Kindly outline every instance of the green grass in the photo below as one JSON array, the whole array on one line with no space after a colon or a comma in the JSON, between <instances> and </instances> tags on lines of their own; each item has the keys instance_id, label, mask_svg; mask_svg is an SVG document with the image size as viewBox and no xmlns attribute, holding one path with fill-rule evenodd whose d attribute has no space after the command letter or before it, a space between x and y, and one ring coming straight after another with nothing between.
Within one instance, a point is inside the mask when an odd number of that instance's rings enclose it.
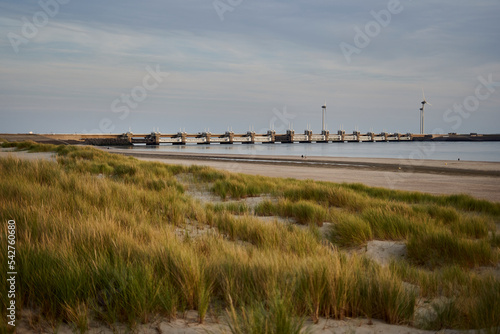
<instances>
[{"instance_id":1,"label":"green grass","mask_svg":"<svg viewBox=\"0 0 500 334\"><path fill-rule=\"evenodd\" d=\"M374 237L377 239L386 240L406 240L411 235L422 232L427 229L430 223L429 221L425 221L425 216L422 220L420 217L410 216L398 212L393 210L389 207L381 207L377 208L364 210L361 216L364 219L369 223L372 229Z\"/></svg>"},{"instance_id":2,"label":"green grass","mask_svg":"<svg viewBox=\"0 0 500 334\"><path fill-rule=\"evenodd\" d=\"M337 216L336 222L333 226L328 239L333 243L343 247L352 247L364 245L369 241L373 239L373 232L370 223L357 215L349 214L344 214Z\"/></svg>"},{"instance_id":3,"label":"green grass","mask_svg":"<svg viewBox=\"0 0 500 334\"><path fill-rule=\"evenodd\" d=\"M278 216L292 218L298 223L305 225L313 224L321 226L328 216L328 210L322 206L311 201L301 200L294 202L284 199L282 199L276 203L269 200L264 201L258 204L255 209L255 214L263 216Z\"/></svg>"},{"instance_id":4,"label":"green grass","mask_svg":"<svg viewBox=\"0 0 500 334\"><path fill-rule=\"evenodd\" d=\"M305 319L292 316L293 313L292 300L286 300L279 296L275 296L268 305L258 304L245 307L241 307L241 311L237 312L232 303L227 313L230 320L229 326L231 333L236 334L258 333L267 334L296 334L303 333L302 329Z\"/></svg>"},{"instance_id":5,"label":"green grass","mask_svg":"<svg viewBox=\"0 0 500 334\"><path fill-rule=\"evenodd\" d=\"M458 266L450 266L431 271L415 267L406 262L393 262L390 266L391 271L403 280L419 287L421 298L427 301L437 316L424 319L417 319L417 325L421 328L431 330L440 330L446 328L477 329L483 329L487 332L497 333L500 326L500 318L498 312L500 305L500 280L490 275L478 275L473 272L469 272Z\"/></svg>"},{"instance_id":6,"label":"green grass","mask_svg":"<svg viewBox=\"0 0 500 334\"><path fill-rule=\"evenodd\" d=\"M133 328L161 316L175 318L190 310L197 310L200 323L213 310L225 310L233 333L291 333L300 331L304 319L363 317L380 319L392 324L414 325L415 308L420 297L431 301L444 296L453 302L435 307L439 317L420 326L436 330L442 328L471 329L499 327L498 307L500 284L494 277L476 275L471 268L498 265L499 238L492 233L499 218L497 204L460 196L435 196L370 188L363 186L240 175L216 171L207 167L186 167L139 161L88 147L47 146L31 143L1 144L34 151L55 151L58 161L26 161L13 158L0 159L0 220L16 219L17 226L18 308L37 311L53 326L66 321L75 331L86 332L91 320L98 320L113 328L118 321ZM382 267L362 256L346 255L342 248L364 245L374 239L406 241L409 260ZM203 204L192 198L189 191L191 185L186 180L225 199L267 195L254 209L241 202ZM189 225L212 227L209 233L184 237L177 236L176 231ZM259 216L287 217L309 227L278 221L264 221ZM334 223L326 240L318 228L326 221ZM6 245L7 226L1 227L0 244ZM1 298L1 317L5 320L6 298ZM0 252L0 261L6 264L6 252ZM0 285L0 295L6 296L6 285ZM7 270L1 270L0 279L5 281ZM409 290L408 283L418 288Z\"/></svg>"},{"instance_id":7,"label":"green grass","mask_svg":"<svg viewBox=\"0 0 500 334\"><path fill-rule=\"evenodd\" d=\"M0 146L4 148L8 148L13 147L20 151L22 150L26 150L33 153L36 152L52 152L56 150L58 146L57 145L49 144L39 144L32 141L16 142L11 142L3 141Z\"/></svg>"},{"instance_id":8,"label":"green grass","mask_svg":"<svg viewBox=\"0 0 500 334\"><path fill-rule=\"evenodd\" d=\"M490 243L486 240L476 240L460 239L451 233L443 232L439 232L427 235L423 234L412 236L407 243L408 258L415 263L432 267L445 264L456 264L465 267L470 267L494 265L498 262L498 252L492 249Z\"/></svg>"},{"instance_id":9,"label":"green grass","mask_svg":"<svg viewBox=\"0 0 500 334\"><path fill-rule=\"evenodd\" d=\"M207 210L210 210L216 213L228 212L234 214L240 215L245 214L250 212L250 208L244 203L236 203L232 202L234 203L224 203L208 204L207 206Z\"/></svg>"},{"instance_id":10,"label":"green grass","mask_svg":"<svg viewBox=\"0 0 500 334\"><path fill-rule=\"evenodd\" d=\"M345 186L360 193L365 194L373 198L385 200L405 202L407 203L437 205L451 207L465 211L480 212L497 216L500 215L500 203L495 203L484 200L476 199L470 196L462 194L456 195L451 195L437 196L423 193L415 192L399 191L382 188L370 187L360 184L350 184Z\"/></svg>"},{"instance_id":11,"label":"green grass","mask_svg":"<svg viewBox=\"0 0 500 334\"><path fill-rule=\"evenodd\" d=\"M232 174L226 174L227 176L222 178L220 177L208 179L209 181L215 181L210 189L213 193L218 195L223 199L230 197L234 199L237 199L249 197L255 197L271 191L273 184L269 182L266 182L265 178L257 176L243 176ZM207 180L206 178L202 178L202 180Z\"/></svg>"},{"instance_id":12,"label":"green grass","mask_svg":"<svg viewBox=\"0 0 500 334\"><path fill-rule=\"evenodd\" d=\"M330 183L318 182L308 180L305 181L289 183L283 187L282 196L287 199L295 202L300 200L311 201L332 207L338 207L348 209L352 211L358 211L369 205L367 196L364 195L350 189L344 185L338 185Z\"/></svg>"}]
</instances>

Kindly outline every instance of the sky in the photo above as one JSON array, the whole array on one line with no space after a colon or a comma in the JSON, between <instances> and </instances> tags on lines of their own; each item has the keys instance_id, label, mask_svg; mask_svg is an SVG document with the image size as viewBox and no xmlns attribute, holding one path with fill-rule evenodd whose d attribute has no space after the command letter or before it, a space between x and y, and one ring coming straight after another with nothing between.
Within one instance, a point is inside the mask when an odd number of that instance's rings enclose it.
<instances>
[{"instance_id":1,"label":"sky","mask_svg":"<svg viewBox=\"0 0 500 334\"><path fill-rule=\"evenodd\" d=\"M24 1L20 0L0 0L0 133L103 133L196 132L249 131L264 132L271 128L281 133L290 127L301 133L308 127L316 133L321 131L322 104L327 103L326 125L330 132L344 131L419 133L422 88L429 104L425 109L425 133L500 133L500 2L496 0L383 0L364 1L312 0L144 0L97 1L57 0Z\"/></svg>"}]
</instances>

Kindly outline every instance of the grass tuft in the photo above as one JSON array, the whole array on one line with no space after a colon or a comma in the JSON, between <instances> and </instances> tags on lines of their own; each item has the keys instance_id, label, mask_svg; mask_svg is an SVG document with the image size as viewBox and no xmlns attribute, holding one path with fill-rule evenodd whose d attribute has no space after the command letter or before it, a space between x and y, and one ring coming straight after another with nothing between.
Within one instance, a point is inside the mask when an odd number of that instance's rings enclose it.
<instances>
[{"instance_id":1,"label":"grass tuft","mask_svg":"<svg viewBox=\"0 0 500 334\"><path fill-rule=\"evenodd\" d=\"M311 224L322 226L324 221L328 218L328 211L320 205L310 201L301 200L294 202L284 199L283 199L275 203L269 200L264 201L258 204L255 208L256 214L264 216L272 215L292 218L296 220L297 223L306 225Z\"/></svg>"},{"instance_id":2,"label":"grass tuft","mask_svg":"<svg viewBox=\"0 0 500 334\"><path fill-rule=\"evenodd\" d=\"M236 334L256 333L271 334L296 334L303 333L304 318L298 318L294 316L290 301L279 296L275 296L268 305L260 304L256 304L241 308L238 313L232 304L227 312L230 321L229 325L231 333Z\"/></svg>"},{"instance_id":3,"label":"grass tuft","mask_svg":"<svg viewBox=\"0 0 500 334\"><path fill-rule=\"evenodd\" d=\"M487 240L474 240L460 239L448 232L439 232L432 234L425 234L415 235L410 238L407 244L407 250L408 258L415 263L432 268L443 265L458 265L471 268L479 266L486 266L494 264L498 262L498 252L493 250Z\"/></svg>"},{"instance_id":4,"label":"grass tuft","mask_svg":"<svg viewBox=\"0 0 500 334\"><path fill-rule=\"evenodd\" d=\"M369 241L373 239L373 233L370 224L362 218L356 215L348 214L341 215L332 227L330 233L329 238L331 242L342 247L354 247L364 245Z\"/></svg>"}]
</instances>

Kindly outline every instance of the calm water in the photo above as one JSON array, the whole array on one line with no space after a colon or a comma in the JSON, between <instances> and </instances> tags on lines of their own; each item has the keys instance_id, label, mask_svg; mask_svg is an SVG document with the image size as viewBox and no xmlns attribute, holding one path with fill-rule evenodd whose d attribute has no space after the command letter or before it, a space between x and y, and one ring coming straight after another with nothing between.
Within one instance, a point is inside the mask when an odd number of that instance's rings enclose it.
<instances>
[{"instance_id":1,"label":"calm water","mask_svg":"<svg viewBox=\"0 0 500 334\"><path fill-rule=\"evenodd\" d=\"M343 157L362 157L385 158L412 159L453 160L486 161L500 162L500 142L386 142L376 143L366 142L364 143L320 143L302 144L298 143L292 144L266 144L244 145L240 144L226 145L213 144L209 145L189 145L181 146L163 145L156 147L136 146L131 149L137 150L202 153L256 155L279 155Z\"/></svg>"}]
</instances>

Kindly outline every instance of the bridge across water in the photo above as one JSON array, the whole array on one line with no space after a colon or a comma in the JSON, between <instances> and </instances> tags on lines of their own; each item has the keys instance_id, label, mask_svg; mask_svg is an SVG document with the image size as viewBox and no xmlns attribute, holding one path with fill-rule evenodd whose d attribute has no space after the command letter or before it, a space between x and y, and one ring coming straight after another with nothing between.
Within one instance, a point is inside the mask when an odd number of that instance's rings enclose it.
<instances>
[{"instance_id":1,"label":"bridge across water","mask_svg":"<svg viewBox=\"0 0 500 334\"><path fill-rule=\"evenodd\" d=\"M103 146L116 146L142 144L151 145L171 144L176 145L196 144L200 145L217 144L253 144L260 143L264 144L287 143L310 143L374 142L442 141L500 141L500 134L458 134L454 133L426 135L406 133L375 133L371 132L363 133L356 131L349 133L342 131L332 134L326 130L316 135L310 130L306 130L302 133L296 133L292 129L281 135L271 130L266 133L260 134L251 131L241 134L230 132L219 134L213 134L209 132L202 132L195 134L181 132L173 134L164 134L157 132L145 134L135 134L130 132L122 134L0 134L0 137L10 141L31 140L38 142L43 142L98 145Z\"/></svg>"},{"instance_id":2,"label":"bridge across water","mask_svg":"<svg viewBox=\"0 0 500 334\"><path fill-rule=\"evenodd\" d=\"M233 132L227 132L220 134L215 134L208 132L203 132L195 134L181 132L174 134L163 134L158 132L154 132L149 134L141 134L127 133L119 135L81 135L81 139L88 144L99 145L131 145L138 144L155 145L168 144L177 145L196 144L200 145L219 144L253 144L260 143L264 144L287 143L310 143L319 142L323 143L332 142L370 142L393 141L409 141L414 140L413 135L409 134L370 133L362 134L356 131L352 133L347 133L340 131L336 134L330 134L329 131L324 131L320 134L315 134L309 130L304 131L304 133L298 134L293 130L289 130L283 134L277 134L274 130L261 134L250 131L242 134L238 134Z\"/></svg>"}]
</instances>

